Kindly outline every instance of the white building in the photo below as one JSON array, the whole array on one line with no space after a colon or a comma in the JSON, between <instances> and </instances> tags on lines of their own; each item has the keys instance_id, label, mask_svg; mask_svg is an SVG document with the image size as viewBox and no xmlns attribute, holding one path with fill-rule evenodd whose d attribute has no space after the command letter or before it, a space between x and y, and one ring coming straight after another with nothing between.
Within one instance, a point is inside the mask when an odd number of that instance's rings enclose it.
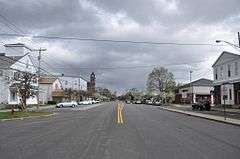
<instances>
[{"instance_id":1,"label":"white building","mask_svg":"<svg viewBox=\"0 0 240 159\"><path fill-rule=\"evenodd\" d=\"M223 104L224 102L224 96L225 98L225 104L230 105L240 104L240 69L239 71L240 65L240 55L224 51L219 57L213 65L214 81L214 91L215 103L218 104Z\"/></svg>"},{"instance_id":2,"label":"white building","mask_svg":"<svg viewBox=\"0 0 240 159\"><path fill-rule=\"evenodd\" d=\"M29 54L32 50L24 45L24 44L19 43L17 44L10 44L4 45L6 50L5 53L1 53L0 56L0 104L18 104L20 103L20 99L17 94L16 90L15 90L10 87L14 81L14 76L16 76L17 72L20 71L25 72L36 73L36 69L34 66ZM35 96L28 99L27 100L27 104L37 104L37 99ZM37 86L37 83L33 83L33 86Z\"/></svg>"},{"instance_id":3,"label":"white building","mask_svg":"<svg viewBox=\"0 0 240 159\"><path fill-rule=\"evenodd\" d=\"M213 102L213 95L211 95L211 93L213 90L213 81L208 79L201 78L201 79L194 81L190 83L184 85L180 87L176 96L176 99L180 101L178 102L185 103L195 103L202 100L207 100L211 101L212 104Z\"/></svg>"},{"instance_id":4,"label":"white building","mask_svg":"<svg viewBox=\"0 0 240 159\"><path fill-rule=\"evenodd\" d=\"M81 91L87 91L87 81L81 77L76 77L66 76L63 76L59 77L62 87L64 90L67 89L69 89Z\"/></svg>"},{"instance_id":5,"label":"white building","mask_svg":"<svg viewBox=\"0 0 240 159\"><path fill-rule=\"evenodd\" d=\"M45 104L46 104L50 101L61 102L64 97L64 90L62 88L61 83L59 79L55 77L51 77L47 76L45 77L41 77L39 81L39 99L40 103Z\"/></svg>"}]
</instances>

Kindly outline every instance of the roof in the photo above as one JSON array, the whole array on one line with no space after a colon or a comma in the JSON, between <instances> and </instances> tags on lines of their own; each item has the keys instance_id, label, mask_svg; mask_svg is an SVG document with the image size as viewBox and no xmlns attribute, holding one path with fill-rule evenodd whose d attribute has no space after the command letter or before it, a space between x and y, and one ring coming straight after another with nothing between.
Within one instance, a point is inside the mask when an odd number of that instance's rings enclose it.
<instances>
[{"instance_id":1,"label":"roof","mask_svg":"<svg viewBox=\"0 0 240 159\"><path fill-rule=\"evenodd\" d=\"M39 79L39 83L42 84L52 84L59 78L53 77L42 77Z\"/></svg>"},{"instance_id":2,"label":"roof","mask_svg":"<svg viewBox=\"0 0 240 159\"><path fill-rule=\"evenodd\" d=\"M208 79L202 78L200 79L199 79L190 83L184 85L179 88L183 88L193 86L213 86L213 81Z\"/></svg>"},{"instance_id":3,"label":"roof","mask_svg":"<svg viewBox=\"0 0 240 159\"><path fill-rule=\"evenodd\" d=\"M5 56L5 54L0 54L0 68L10 68L10 66L11 66L23 57L24 56Z\"/></svg>"},{"instance_id":4,"label":"roof","mask_svg":"<svg viewBox=\"0 0 240 159\"><path fill-rule=\"evenodd\" d=\"M225 51L223 51L219 57L217 59L212 66L213 68L225 53L226 54L232 55L238 57L240 57L240 55L238 54L233 53Z\"/></svg>"}]
</instances>

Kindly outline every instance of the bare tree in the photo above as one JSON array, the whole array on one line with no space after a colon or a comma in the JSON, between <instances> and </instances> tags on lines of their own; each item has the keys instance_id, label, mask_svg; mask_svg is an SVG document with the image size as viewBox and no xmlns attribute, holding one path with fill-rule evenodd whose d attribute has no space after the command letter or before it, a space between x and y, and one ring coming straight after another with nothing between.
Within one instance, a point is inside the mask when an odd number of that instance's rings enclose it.
<instances>
[{"instance_id":1,"label":"bare tree","mask_svg":"<svg viewBox=\"0 0 240 159\"><path fill-rule=\"evenodd\" d=\"M12 83L11 88L15 88L17 93L20 98L21 104L21 110L26 110L26 102L28 98L35 96L37 92L37 88L32 84L36 83L37 79L36 75L31 73L26 72L22 72L18 71L14 73L14 77Z\"/></svg>"},{"instance_id":2,"label":"bare tree","mask_svg":"<svg viewBox=\"0 0 240 159\"><path fill-rule=\"evenodd\" d=\"M152 72L148 75L147 86L147 90L149 94L156 94L161 96L165 99L168 94L174 90L176 84L174 79L174 75L165 68L163 67L156 67L158 68L154 68Z\"/></svg>"}]
</instances>

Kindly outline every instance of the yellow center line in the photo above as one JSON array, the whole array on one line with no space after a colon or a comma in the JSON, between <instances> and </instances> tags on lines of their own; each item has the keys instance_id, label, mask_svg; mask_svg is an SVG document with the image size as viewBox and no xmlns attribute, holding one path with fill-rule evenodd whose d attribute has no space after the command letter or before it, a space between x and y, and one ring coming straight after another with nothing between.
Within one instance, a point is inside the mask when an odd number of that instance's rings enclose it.
<instances>
[{"instance_id":1,"label":"yellow center line","mask_svg":"<svg viewBox=\"0 0 240 159\"><path fill-rule=\"evenodd\" d=\"M122 113L123 109L123 103L119 103L118 101L117 106L117 123L119 124L123 124L123 117Z\"/></svg>"}]
</instances>

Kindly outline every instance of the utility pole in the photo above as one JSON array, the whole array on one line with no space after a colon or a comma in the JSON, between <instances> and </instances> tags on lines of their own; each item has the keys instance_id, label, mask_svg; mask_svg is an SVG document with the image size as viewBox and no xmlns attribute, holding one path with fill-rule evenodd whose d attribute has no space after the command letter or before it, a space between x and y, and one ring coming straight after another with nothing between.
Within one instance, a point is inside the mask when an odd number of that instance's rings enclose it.
<instances>
[{"instance_id":1,"label":"utility pole","mask_svg":"<svg viewBox=\"0 0 240 159\"><path fill-rule=\"evenodd\" d=\"M39 81L41 74L40 75L41 71L41 58L42 54L41 56L42 51L46 51L46 49L45 49L39 48L41 49L37 49L33 51L38 51L38 65L37 69L38 67L37 74L37 85L38 83L37 88L37 109L39 109L40 100L39 99L39 93L40 95L39 90Z\"/></svg>"},{"instance_id":2,"label":"utility pole","mask_svg":"<svg viewBox=\"0 0 240 159\"><path fill-rule=\"evenodd\" d=\"M240 32L238 32L238 37L239 47L240 49Z\"/></svg>"},{"instance_id":3,"label":"utility pole","mask_svg":"<svg viewBox=\"0 0 240 159\"><path fill-rule=\"evenodd\" d=\"M193 71L191 69L190 72L190 82L191 96L191 102L193 105L193 87L191 81L192 83L192 75Z\"/></svg>"}]
</instances>

